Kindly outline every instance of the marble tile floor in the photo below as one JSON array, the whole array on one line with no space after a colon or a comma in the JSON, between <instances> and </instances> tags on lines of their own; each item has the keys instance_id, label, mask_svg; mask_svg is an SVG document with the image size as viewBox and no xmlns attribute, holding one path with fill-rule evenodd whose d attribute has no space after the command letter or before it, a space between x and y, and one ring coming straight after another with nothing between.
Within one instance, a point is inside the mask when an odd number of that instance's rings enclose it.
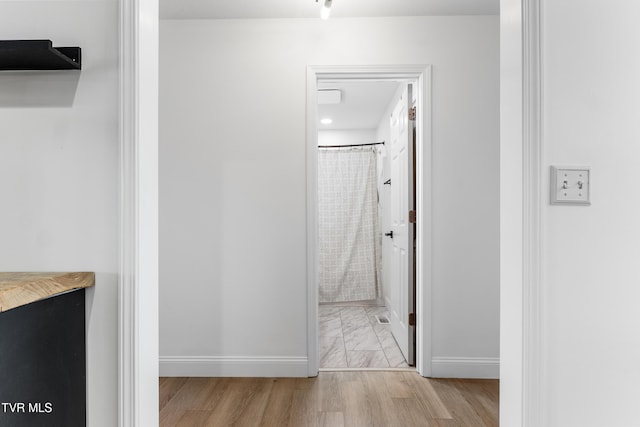
<instances>
[{"instance_id":1,"label":"marble tile floor","mask_svg":"<svg viewBox=\"0 0 640 427\"><path fill-rule=\"evenodd\" d=\"M390 324L379 324L375 315L389 315L386 307L356 306L337 306L324 304L319 306L319 331L318 336L320 365L320 369L343 368L409 368L391 333Z\"/></svg>"}]
</instances>

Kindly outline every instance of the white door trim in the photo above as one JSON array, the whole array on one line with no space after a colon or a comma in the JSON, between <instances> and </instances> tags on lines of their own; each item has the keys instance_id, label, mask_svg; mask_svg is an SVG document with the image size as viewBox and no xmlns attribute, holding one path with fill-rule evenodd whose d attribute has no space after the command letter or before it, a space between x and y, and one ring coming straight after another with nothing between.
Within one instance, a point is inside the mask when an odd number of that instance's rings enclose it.
<instances>
[{"instance_id":1,"label":"white door trim","mask_svg":"<svg viewBox=\"0 0 640 427\"><path fill-rule=\"evenodd\" d=\"M317 100L317 79L361 80L408 79L417 81L417 89L421 95L418 99L417 136L416 159L416 178L418 185L416 196L417 230L416 235L417 246L416 253L416 308L417 312L416 321L417 332L416 341L416 369L423 376L431 376L431 270L432 259L431 252L431 196L432 192L431 163L431 67L427 65L391 65L387 66L309 66L307 70L307 116L306 131L307 195L307 290L308 375L316 376L319 370L317 330L318 326L317 241L317 129L316 122Z\"/></svg>"},{"instance_id":2,"label":"white door trim","mask_svg":"<svg viewBox=\"0 0 640 427\"><path fill-rule=\"evenodd\" d=\"M523 188L523 310L523 411L524 427L547 426L546 409L542 402L542 392L544 385L544 369L543 354L545 347L543 332L543 313L542 276L543 272L542 253L542 238L543 234L542 209L545 198L542 182L543 167L542 110L542 89L540 0L523 0L523 7L523 127L523 160L522 164Z\"/></svg>"},{"instance_id":3,"label":"white door trim","mask_svg":"<svg viewBox=\"0 0 640 427\"><path fill-rule=\"evenodd\" d=\"M501 105L500 216L501 250L500 267L501 307L500 311L501 349L500 424L509 426L540 427L547 425L545 406L542 399L545 343L543 333L543 312L541 282L543 268L541 255L543 226L541 212L544 201L542 185L542 111L541 92L542 84L541 61L541 20L539 0L501 0L500 32L501 36Z\"/></svg>"},{"instance_id":4,"label":"white door trim","mask_svg":"<svg viewBox=\"0 0 640 427\"><path fill-rule=\"evenodd\" d=\"M119 379L118 402L118 426L123 427L138 427L159 425L158 400L158 171L158 0L123 0L120 4L120 231L118 373Z\"/></svg>"}]
</instances>

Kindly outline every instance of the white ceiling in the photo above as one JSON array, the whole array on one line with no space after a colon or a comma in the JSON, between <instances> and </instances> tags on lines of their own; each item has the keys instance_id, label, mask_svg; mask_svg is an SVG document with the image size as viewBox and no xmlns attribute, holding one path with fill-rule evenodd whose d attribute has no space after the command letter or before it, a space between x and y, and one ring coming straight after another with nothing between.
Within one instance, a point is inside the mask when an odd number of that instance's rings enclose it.
<instances>
[{"instance_id":1,"label":"white ceiling","mask_svg":"<svg viewBox=\"0 0 640 427\"><path fill-rule=\"evenodd\" d=\"M160 0L160 18L165 19L222 19L287 18L315 18L319 16L323 0L317 2L312 0ZM499 13L499 0L333 0L331 16L335 18L346 17L416 16L441 15L483 15Z\"/></svg>"},{"instance_id":2,"label":"white ceiling","mask_svg":"<svg viewBox=\"0 0 640 427\"><path fill-rule=\"evenodd\" d=\"M370 82L353 82L327 83L319 82L319 89L339 89L342 94L342 100L340 104L332 105L318 105L318 130L370 129L376 129L399 86L399 82L389 81ZM333 123L326 125L320 124L319 120L325 117L331 118Z\"/></svg>"}]
</instances>

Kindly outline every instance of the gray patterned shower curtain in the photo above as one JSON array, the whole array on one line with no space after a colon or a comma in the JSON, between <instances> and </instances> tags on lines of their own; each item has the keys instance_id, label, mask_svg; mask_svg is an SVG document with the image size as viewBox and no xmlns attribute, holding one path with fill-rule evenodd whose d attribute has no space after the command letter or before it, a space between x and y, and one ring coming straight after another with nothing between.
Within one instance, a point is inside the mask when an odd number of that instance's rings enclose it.
<instances>
[{"instance_id":1,"label":"gray patterned shower curtain","mask_svg":"<svg viewBox=\"0 0 640 427\"><path fill-rule=\"evenodd\" d=\"M374 149L368 148L340 148L320 149L318 155L319 290L319 302L333 302L375 300L379 294L380 260L380 241L376 176L377 161Z\"/></svg>"}]
</instances>

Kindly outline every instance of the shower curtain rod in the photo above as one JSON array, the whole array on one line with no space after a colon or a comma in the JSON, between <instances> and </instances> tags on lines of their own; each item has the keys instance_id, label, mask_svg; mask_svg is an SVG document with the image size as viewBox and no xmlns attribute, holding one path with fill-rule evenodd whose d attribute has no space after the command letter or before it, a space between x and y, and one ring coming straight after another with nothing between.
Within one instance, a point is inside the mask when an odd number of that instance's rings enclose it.
<instances>
[{"instance_id":1,"label":"shower curtain rod","mask_svg":"<svg viewBox=\"0 0 640 427\"><path fill-rule=\"evenodd\" d=\"M368 143L362 144L358 144L338 145L326 145L320 146L319 144L318 148L339 148L358 147L371 146L380 145L384 145L386 141L381 141L383 142Z\"/></svg>"}]
</instances>

